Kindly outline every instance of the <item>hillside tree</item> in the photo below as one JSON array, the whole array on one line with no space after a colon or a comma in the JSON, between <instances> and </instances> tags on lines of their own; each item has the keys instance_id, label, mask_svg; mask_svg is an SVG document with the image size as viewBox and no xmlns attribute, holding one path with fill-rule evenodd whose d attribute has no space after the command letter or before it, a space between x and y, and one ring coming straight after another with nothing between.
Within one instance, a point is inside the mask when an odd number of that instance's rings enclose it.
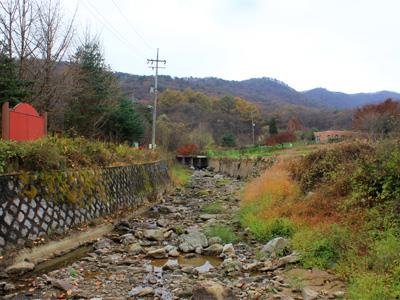
<instances>
[{"instance_id":1,"label":"hillside tree","mask_svg":"<svg viewBox=\"0 0 400 300\"><path fill-rule=\"evenodd\" d=\"M273 135L278 133L278 130L276 120L275 118L271 118L268 123L269 127L269 131L270 135Z\"/></svg>"},{"instance_id":2,"label":"hillside tree","mask_svg":"<svg viewBox=\"0 0 400 300\"><path fill-rule=\"evenodd\" d=\"M75 53L71 59L69 71L72 86L74 87L70 96L68 109L66 113L66 126L82 135L89 137L101 137L104 133L102 131L103 127L108 121L118 105L118 100L121 95L118 85L108 66L105 63L100 44L97 38L91 38L87 36L82 44L77 48Z\"/></svg>"},{"instance_id":3,"label":"hillside tree","mask_svg":"<svg viewBox=\"0 0 400 300\"><path fill-rule=\"evenodd\" d=\"M374 138L381 138L386 136L396 131L400 130L400 102L388 99L381 103L366 105L358 109L354 114L352 123L354 129L362 131L367 133Z\"/></svg>"}]
</instances>

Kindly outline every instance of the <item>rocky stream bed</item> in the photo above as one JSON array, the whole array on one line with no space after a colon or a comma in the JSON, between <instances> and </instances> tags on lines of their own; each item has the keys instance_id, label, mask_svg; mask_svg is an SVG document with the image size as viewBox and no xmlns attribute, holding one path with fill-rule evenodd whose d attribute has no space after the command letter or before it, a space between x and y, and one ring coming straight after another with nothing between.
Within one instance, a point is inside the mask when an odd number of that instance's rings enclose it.
<instances>
[{"instance_id":1,"label":"rocky stream bed","mask_svg":"<svg viewBox=\"0 0 400 300\"><path fill-rule=\"evenodd\" d=\"M5 299L129 299L326 299L344 298L345 284L333 274L319 270L305 270L298 267L299 255L291 251L287 240L280 238L275 239L264 245L252 239L246 230L240 229L238 222L234 217L239 207L238 193L243 186L244 182L207 171L195 171L187 188L179 188L162 199L162 203L155 205L142 215L124 219L115 224L114 231L93 244L78 248L74 252L60 258L34 266L28 262L18 268L9 269L2 273L0 281L0 298ZM233 228L239 238L237 242L224 244L220 238L204 235L204 228L212 224L222 224ZM202 211L203 207L215 201L221 201L223 210L218 214L207 214ZM275 255L285 251L285 255Z\"/></svg>"}]
</instances>

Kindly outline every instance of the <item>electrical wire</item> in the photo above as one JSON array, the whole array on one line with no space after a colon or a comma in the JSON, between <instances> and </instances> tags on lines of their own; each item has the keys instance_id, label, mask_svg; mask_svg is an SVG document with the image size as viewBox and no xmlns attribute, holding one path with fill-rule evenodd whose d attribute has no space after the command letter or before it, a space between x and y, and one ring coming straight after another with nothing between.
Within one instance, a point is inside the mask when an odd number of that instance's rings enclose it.
<instances>
[{"instance_id":1,"label":"electrical wire","mask_svg":"<svg viewBox=\"0 0 400 300\"><path fill-rule=\"evenodd\" d=\"M93 17L98 21L116 38L124 45L130 50L130 54L134 56L137 59L146 59L146 57L141 51L122 36L108 21L92 4L89 0L86 1L88 2L82 1L81 2L88 10Z\"/></svg>"},{"instance_id":2,"label":"electrical wire","mask_svg":"<svg viewBox=\"0 0 400 300\"><path fill-rule=\"evenodd\" d=\"M135 28L130 21L123 12L123 11L119 6L114 0L112 0L112 1L114 5L118 10L121 15L126 21L131 28L136 34L144 43L149 49L153 51L154 49Z\"/></svg>"}]
</instances>

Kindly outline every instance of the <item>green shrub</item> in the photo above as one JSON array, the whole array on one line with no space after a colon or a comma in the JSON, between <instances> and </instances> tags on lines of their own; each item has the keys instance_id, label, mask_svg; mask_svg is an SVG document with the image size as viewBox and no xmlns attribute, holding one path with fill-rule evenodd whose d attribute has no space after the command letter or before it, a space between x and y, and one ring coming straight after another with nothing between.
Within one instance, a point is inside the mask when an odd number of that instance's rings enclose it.
<instances>
[{"instance_id":1,"label":"green shrub","mask_svg":"<svg viewBox=\"0 0 400 300\"><path fill-rule=\"evenodd\" d=\"M235 142L235 138L233 134L228 132L224 134L222 138L222 145L225 146L230 147L234 147L236 143Z\"/></svg>"},{"instance_id":2,"label":"green shrub","mask_svg":"<svg viewBox=\"0 0 400 300\"><path fill-rule=\"evenodd\" d=\"M368 256L368 264L370 269L375 271L384 273L385 272L391 273L396 267L400 266L400 243L399 234L397 234L391 230L389 230L382 233L382 238L374 241Z\"/></svg>"},{"instance_id":3,"label":"green shrub","mask_svg":"<svg viewBox=\"0 0 400 300\"><path fill-rule=\"evenodd\" d=\"M334 268L346 251L346 243L349 243L348 233L345 229L333 224L329 230L323 231L319 230L305 229L300 230L293 236L293 247L298 250L299 250L302 255L302 260L303 266L307 268L314 267L323 268L321 269Z\"/></svg>"},{"instance_id":4,"label":"green shrub","mask_svg":"<svg viewBox=\"0 0 400 300\"><path fill-rule=\"evenodd\" d=\"M312 190L322 184L333 182L338 173L346 167L346 164L352 164L357 162L361 158L369 153L373 152L373 148L367 143L345 142L312 152L291 165L290 170L294 179L299 182L302 191L307 192Z\"/></svg>"},{"instance_id":5,"label":"green shrub","mask_svg":"<svg viewBox=\"0 0 400 300\"><path fill-rule=\"evenodd\" d=\"M348 289L348 298L355 300L388 300L395 299L394 292L387 284L387 279L385 276L379 275L372 273L364 273L356 276L352 279Z\"/></svg>"},{"instance_id":6,"label":"green shrub","mask_svg":"<svg viewBox=\"0 0 400 300\"><path fill-rule=\"evenodd\" d=\"M276 237L291 237L296 232L296 228L293 222L287 218L279 217L266 219L260 214L271 201L269 195L265 195L265 196L261 198L254 202L242 204L238 213L239 222L243 228L249 228L252 235L257 240L265 242L270 240Z\"/></svg>"},{"instance_id":7,"label":"green shrub","mask_svg":"<svg viewBox=\"0 0 400 300\"><path fill-rule=\"evenodd\" d=\"M292 237L295 232L295 227L293 223L289 219L283 218L274 218L266 220L263 220L254 216L248 216L242 225L250 229L252 236L259 241L266 242L276 237Z\"/></svg>"},{"instance_id":8,"label":"green shrub","mask_svg":"<svg viewBox=\"0 0 400 300\"><path fill-rule=\"evenodd\" d=\"M61 171L65 170L85 167L89 168L96 167L105 167L114 165L140 163L152 161L156 160L160 158L160 153L156 151L149 151L136 149L125 145L120 145L97 141L93 141L82 138L69 138L47 137L35 141L17 142L0 140L0 173L4 173L24 171Z\"/></svg>"},{"instance_id":9,"label":"green shrub","mask_svg":"<svg viewBox=\"0 0 400 300\"><path fill-rule=\"evenodd\" d=\"M232 243L238 240L238 239L234 231L229 227L225 225L215 224L211 225L208 225L204 230L204 231L207 237L211 238L212 237L220 237L224 244L225 243Z\"/></svg>"},{"instance_id":10,"label":"green shrub","mask_svg":"<svg viewBox=\"0 0 400 300\"><path fill-rule=\"evenodd\" d=\"M23 168L27 170L35 170L39 171L48 170L56 170L65 169L66 165L66 157L59 152L57 147L54 143L49 143L45 140L37 140L37 141L25 143L21 144L21 147L19 153L22 163Z\"/></svg>"},{"instance_id":11,"label":"green shrub","mask_svg":"<svg viewBox=\"0 0 400 300\"><path fill-rule=\"evenodd\" d=\"M385 142L380 145L375 155L369 157L365 160L360 162L358 167L353 175L352 182L354 205L365 207L372 207L384 204L388 204L399 211L400 205L400 145L398 141L396 142Z\"/></svg>"},{"instance_id":12,"label":"green shrub","mask_svg":"<svg viewBox=\"0 0 400 300\"><path fill-rule=\"evenodd\" d=\"M9 171L7 170L12 170L16 168L15 166L11 166L11 164L15 164L17 160L18 156L18 153L14 142L12 142L0 140L0 173L3 173Z\"/></svg>"},{"instance_id":13,"label":"green shrub","mask_svg":"<svg viewBox=\"0 0 400 300\"><path fill-rule=\"evenodd\" d=\"M214 201L216 202L213 202L204 206L202 209L202 210L204 213L213 214L218 214L223 212L223 208L221 204L222 203L218 201Z\"/></svg>"}]
</instances>

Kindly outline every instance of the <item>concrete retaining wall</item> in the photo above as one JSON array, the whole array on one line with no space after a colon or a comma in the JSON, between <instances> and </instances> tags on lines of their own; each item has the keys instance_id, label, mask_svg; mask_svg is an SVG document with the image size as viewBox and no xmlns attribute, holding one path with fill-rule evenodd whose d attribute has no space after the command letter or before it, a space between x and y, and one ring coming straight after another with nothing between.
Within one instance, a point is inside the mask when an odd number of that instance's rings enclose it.
<instances>
[{"instance_id":1,"label":"concrete retaining wall","mask_svg":"<svg viewBox=\"0 0 400 300\"><path fill-rule=\"evenodd\" d=\"M29 240L35 240L39 237L55 231L62 232L75 225L89 221L94 218L109 214L125 207L139 206L147 198L155 198L159 194L164 192L169 182L168 167L165 161L145 164L106 168L99 170L96 177L90 176L93 186L85 189L80 189L73 186L85 181L81 171L69 172L64 178L69 178L72 191L79 196L75 203L71 203L67 198L60 202L59 194L61 190L56 187L39 183L37 174L21 174L0 176L0 253L6 249L18 245L22 246ZM60 176L58 172L53 176ZM63 184L65 194L65 180Z\"/></svg>"},{"instance_id":2,"label":"concrete retaining wall","mask_svg":"<svg viewBox=\"0 0 400 300\"><path fill-rule=\"evenodd\" d=\"M210 158L209 161L208 167L214 171L220 173L233 177L238 178L243 178L259 176L260 172L268 168L273 164L275 159L273 158L247 159L249 158L238 159L222 158Z\"/></svg>"}]
</instances>

